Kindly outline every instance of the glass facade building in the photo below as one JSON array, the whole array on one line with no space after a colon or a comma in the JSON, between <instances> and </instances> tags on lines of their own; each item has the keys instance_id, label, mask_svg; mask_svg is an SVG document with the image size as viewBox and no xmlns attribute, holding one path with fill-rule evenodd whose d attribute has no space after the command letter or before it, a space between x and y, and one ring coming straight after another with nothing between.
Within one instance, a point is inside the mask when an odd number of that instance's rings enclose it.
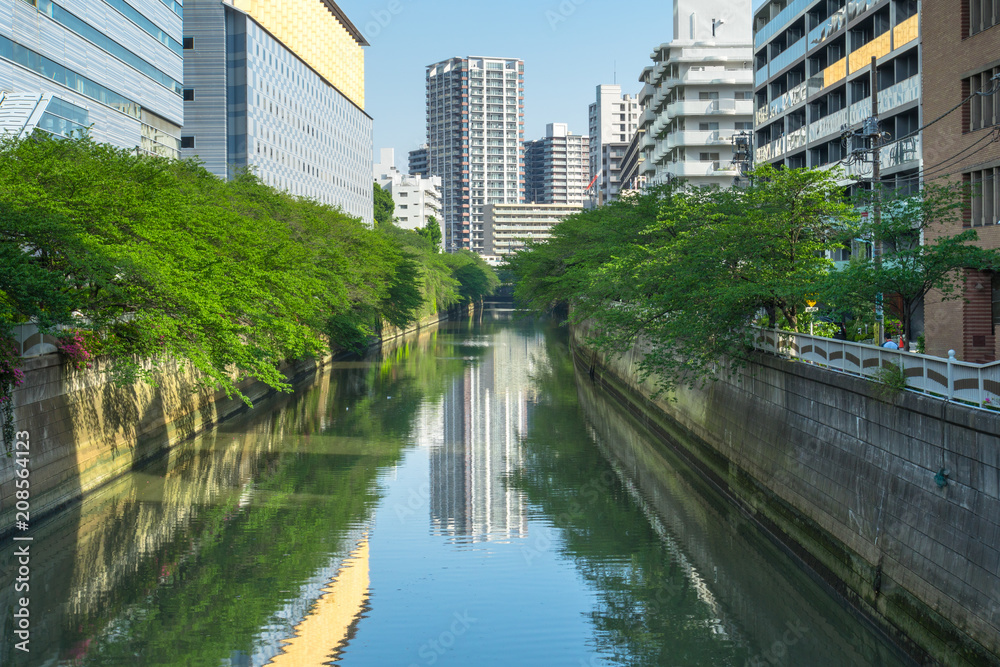
<instances>
[{"instance_id":1,"label":"glass facade building","mask_svg":"<svg viewBox=\"0 0 1000 667\"><path fill-rule=\"evenodd\" d=\"M183 122L182 82L183 76L182 19L183 8L179 3L154 0L77 0L71 3L45 0L17 0L5 4L0 20L0 125L7 133L24 134L36 128L61 136L85 126L96 141L176 159L180 153L180 128Z\"/></svg>"}]
</instances>

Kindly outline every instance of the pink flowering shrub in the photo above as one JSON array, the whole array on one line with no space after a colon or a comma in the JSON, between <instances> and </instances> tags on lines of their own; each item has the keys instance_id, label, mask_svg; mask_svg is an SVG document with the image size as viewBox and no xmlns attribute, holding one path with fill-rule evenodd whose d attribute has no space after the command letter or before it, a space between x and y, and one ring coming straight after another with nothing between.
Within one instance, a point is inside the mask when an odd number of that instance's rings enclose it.
<instances>
[{"instance_id":1,"label":"pink flowering shrub","mask_svg":"<svg viewBox=\"0 0 1000 667\"><path fill-rule=\"evenodd\" d=\"M57 348L60 353L77 371L92 368L93 352L92 354L93 342L90 335L81 331L69 331L59 334Z\"/></svg>"},{"instance_id":2,"label":"pink flowering shrub","mask_svg":"<svg viewBox=\"0 0 1000 667\"><path fill-rule=\"evenodd\" d=\"M19 368L20 360L19 351L13 341L8 338L0 338L0 422L2 422L2 436L9 457L13 445L14 437L13 406L12 394L14 389L22 385L25 377L23 371Z\"/></svg>"}]
</instances>

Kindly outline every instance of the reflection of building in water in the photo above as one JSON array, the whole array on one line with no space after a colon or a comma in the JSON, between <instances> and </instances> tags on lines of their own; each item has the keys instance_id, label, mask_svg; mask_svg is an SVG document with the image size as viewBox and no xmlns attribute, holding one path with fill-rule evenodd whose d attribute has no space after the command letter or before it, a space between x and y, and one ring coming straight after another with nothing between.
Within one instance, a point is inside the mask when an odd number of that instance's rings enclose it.
<instances>
[{"instance_id":1,"label":"reflection of building in water","mask_svg":"<svg viewBox=\"0 0 1000 667\"><path fill-rule=\"evenodd\" d=\"M508 489L507 480L522 464L522 440L537 398L531 375L539 362L545 363L543 341L540 335L528 337L512 329L504 329L487 341L482 338L466 343L474 347L490 346L481 360L470 366L445 395L443 402L443 443L431 451L430 459L430 508L433 530L438 534L450 536L471 536L475 541L525 536L527 525L523 498L519 492Z\"/></svg>"},{"instance_id":2,"label":"reflection of building in water","mask_svg":"<svg viewBox=\"0 0 1000 667\"><path fill-rule=\"evenodd\" d=\"M369 545L367 535L328 584L305 618L295 628L295 636L282 641L282 653L274 657L267 665L302 667L323 666L337 658L353 635L355 626L366 609L369 592Z\"/></svg>"}]
</instances>

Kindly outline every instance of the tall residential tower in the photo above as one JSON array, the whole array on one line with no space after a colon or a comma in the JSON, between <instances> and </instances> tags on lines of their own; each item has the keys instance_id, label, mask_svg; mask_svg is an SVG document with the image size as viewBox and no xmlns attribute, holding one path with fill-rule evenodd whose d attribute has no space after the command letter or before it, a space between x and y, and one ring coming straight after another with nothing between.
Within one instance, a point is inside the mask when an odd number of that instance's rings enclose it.
<instances>
[{"instance_id":1,"label":"tall residential tower","mask_svg":"<svg viewBox=\"0 0 1000 667\"><path fill-rule=\"evenodd\" d=\"M551 123L546 126L546 137L525 143L525 202L544 204L566 204L583 206L585 191L590 181L589 172L589 137L571 134L566 123Z\"/></svg>"},{"instance_id":2,"label":"tall residential tower","mask_svg":"<svg viewBox=\"0 0 1000 667\"><path fill-rule=\"evenodd\" d=\"M622 95L620 85L598 85L596 91L596 101L589 106L590 172L591 179L597 176L593 192L597 194L598 203L605 203L617 197L621 184L621 174L622 164L629 144L637 129L640 109L637 96Z\"/></svg>"},{"instance_id":3,"label":"tall residential tower","mask_svg":"<svg viewBox=\"0 0 1000 667\"><path fill-rule=\"evenodd\" d=\"M517 59L471 56L466 58L454 58L428 66L426 71L428 159L430 173L441 177L446 248L453 250L464 248L483 253L483 218L485 205L493 203L520 203L524 196L524 161L523 140L524 124L523 61Z\"/></svg>"}]
</instances>

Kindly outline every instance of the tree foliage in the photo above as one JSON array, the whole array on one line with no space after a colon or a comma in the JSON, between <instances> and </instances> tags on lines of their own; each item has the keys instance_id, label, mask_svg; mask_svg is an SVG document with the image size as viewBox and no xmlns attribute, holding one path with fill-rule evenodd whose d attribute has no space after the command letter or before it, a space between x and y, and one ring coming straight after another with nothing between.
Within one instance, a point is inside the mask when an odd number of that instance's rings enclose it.
<instances>
[{"instance_id":1,"label":"tree foliage","mask_svg":"<svg viewBox=\"0 0 1000 667\"><path fill-rule=\"evenodd\" d=\"M238 394L237 383L249 377L279 388L287 386L278 366L286 360L316 354L331 345L361 346L386 323L401 327L433 308L445 308L463 297L452 266L442 266L424 240L410 231L414 244L381 230L373 230L336 208L272 190L248 171L229 182L215 177L195 162L171 162L97 144L88 139L54 140L40 136L0 143L0 330L31 319L45 328L67 325L93 332L100 353L115 360L121 381L144 374L142 360L178 359L193 365L214 385Z\"/></svg>"},{"instance_id":2,"label":"tree foliage","mask_svg":"<svg viewBox=\"0 0 1000 667\"><path fill-rule=\"evenodd\" d=\"M442 233L440 225L435 216L429 216L426 225L422 228L417 230L417 233L428 240L431 244L435 252L439 252L442 239Z\"/></svg>"},{"instance_id":3,"label":"tree foliage","mask_svg":"<svg viewBox=\"0 0 1000 667\"><path fill-rule=\"evenodd\" d=\"M374 182L374 218L376 226L391 224L394 220L395 203L389 190L382 188L378 182Z\"/></svg>"},{"instance_id":4,"label":"tree foliage","mask_svg":"<svg viewBox=\"0 0 1000 667\"><path fill-rule=\"evenodd\" d=\"M927 244L920 241L932 226L954 227L964 207L963 193L958 186L940 186L927 184L916 194L900 194L884 189L879 194L882 201L879 215L874 215L871 192L858 204L870 210L855 226L845 229L849 238L860 239L882 249L880 256L874 253L855 256L845 268L829 275L820 290L824 301L841 309L870 311L880 303L902 323L904 336L911 339L913 315L930 290L938 290L944 300L960 298L964 277L963 269L1000 270L1000 253L971 245L978 239L975 230L968 229L956 234L938 236Z\"/></svg>"},{"instance_id":5,"label":"tree foliage","mask_svg":"<svg viewBox=\"0 0 1000 667\"><path fill-rule=\"evenodd\" d=\"M639 371L656 376L664 389L713 376L723 356L737 356L750 344L750 324L761 311L779 312L794 325L816 283L832 266L825 253L840 247L834 232L838 220L850 220L854 214L831 173L812 170L778 170L766 165L756 170L749 188L725 190L665 185L626 201L579 214L555 226L552 243L536 245L510 262L518 280L518 298L538 307L548 307L558 301L572 301L575 321L590 320L594 325L591 343L606 352L623 352L642 339L646 352Z\"/></svg>"}]
</instances>

